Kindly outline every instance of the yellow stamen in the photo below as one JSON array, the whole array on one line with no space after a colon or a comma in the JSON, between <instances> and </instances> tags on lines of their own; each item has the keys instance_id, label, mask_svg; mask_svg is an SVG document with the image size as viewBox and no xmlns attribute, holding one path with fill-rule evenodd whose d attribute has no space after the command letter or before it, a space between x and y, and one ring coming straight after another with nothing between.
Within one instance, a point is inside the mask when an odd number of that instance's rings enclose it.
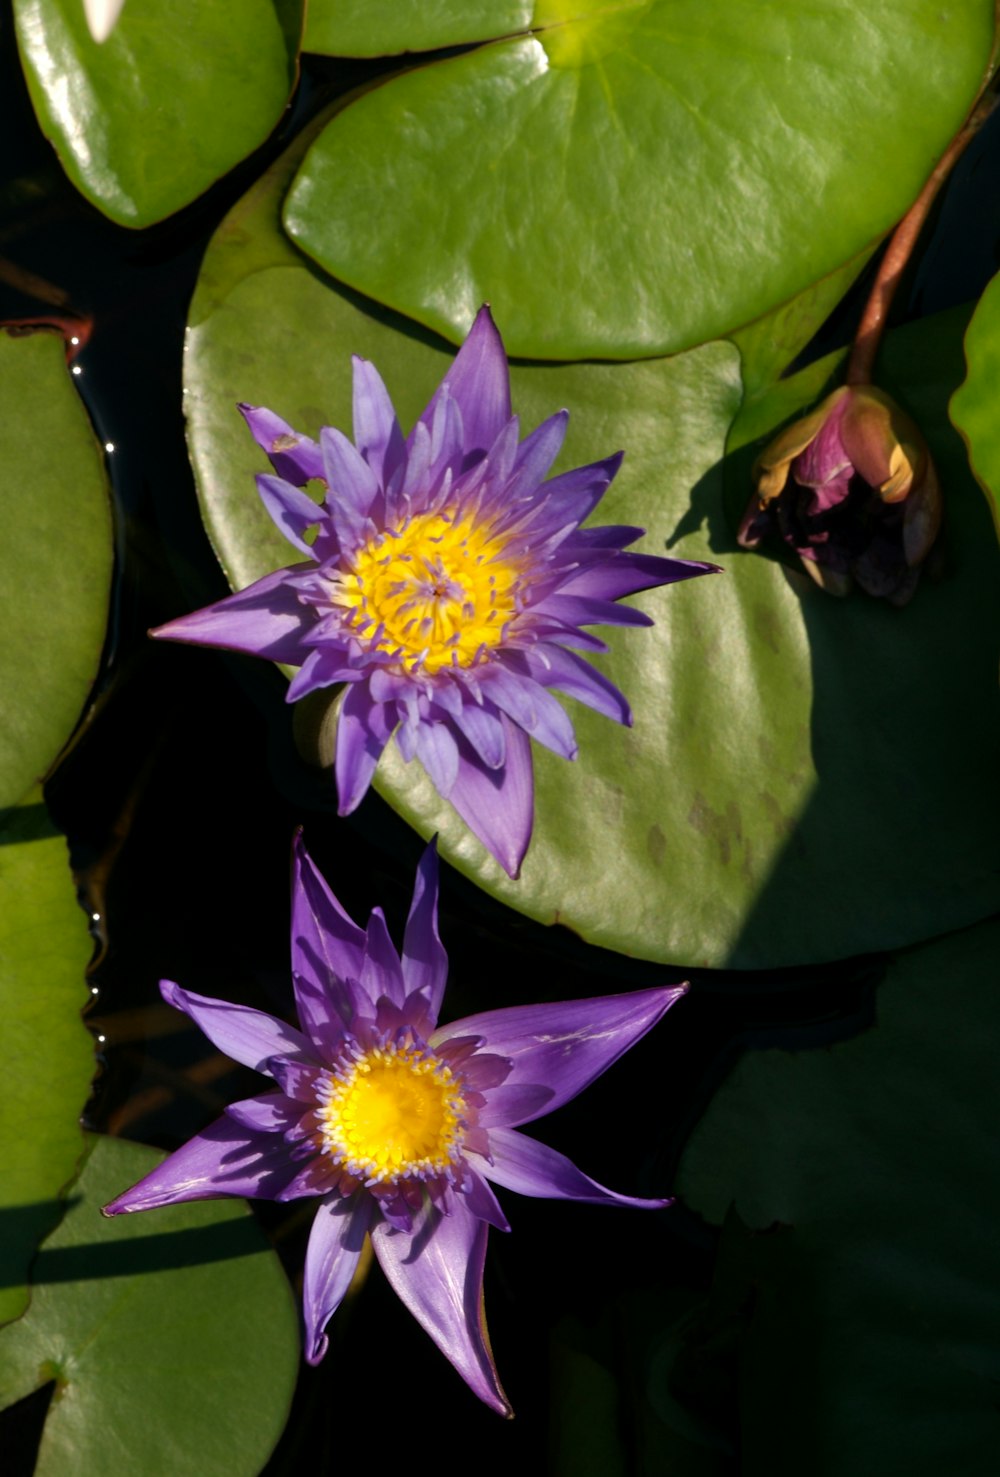
<instances>
[{"instance_id":1,"label":"yellow stamen","mask_svg":"<svg viewBox=\"0 0 1000 1477\"><path fill-rule=\"evenodd\" d=\"M320 1112L325 1148L356 1175L378 1182L393 1181L415 1175L442 1172L450 1165L461 1142L465 1104L451 1070L438 1059L411 1048L377 1047L367 1053L335 1087Z\"/></svg>"},{"instance_id":2,"label":"yellow stamen","mask_svg":"<svg viewBox=\"0 0 1000 1477\"><path fill-rule=\"evenodd\" d=\"M333 601L350 611L350 623L359 635L373 638L373 649L396 655L410 672L419 668L431 674L450 666L469 667L500 643L506 621L517 611L517 589L523 568L518 560L505 555L506 542L474 519L444 512L417 515L397 530L376 534L353 558L353 569L340 577Z\"/></svg>"}]
</instances>

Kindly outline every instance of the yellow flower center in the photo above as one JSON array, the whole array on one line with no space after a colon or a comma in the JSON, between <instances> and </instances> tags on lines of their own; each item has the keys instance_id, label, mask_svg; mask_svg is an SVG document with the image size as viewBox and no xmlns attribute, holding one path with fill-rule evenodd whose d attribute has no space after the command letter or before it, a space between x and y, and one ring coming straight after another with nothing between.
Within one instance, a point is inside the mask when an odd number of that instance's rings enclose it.
<instances>
[{"instance_id":1,"label":"yellow flower center","mask_svg":"<svg viewBox=\"0 0 1000 1477\"><path fill-rule=\"evenodd\" d=\"M347 609L357 634L371 638L374 649L396 655L410 672L420 668L433 675L444 667L473 665L502 640L505 624L517 610L517 589L522 570L519 561L505 556L505 542L471 517L446 512L417 515L397 530L380 533L354 555L352 570L341 576L334 601Z\"/></svg>"},{"instance_id":2,"label":"yellow flower center","mask_svg":"<svg viewBox=\"0 0 1000 1477\"><path fill-rule=\"evenodd\" d=\"M359 1177L378 1182L394 1181L418 1174L443 1172L453 1160L462 1138L465 1103L451 1070L441 1061L412 1048L377 1047L368 1052L334 1088L320 1112L325 1148Z\"/></svg>"}]
</instances>

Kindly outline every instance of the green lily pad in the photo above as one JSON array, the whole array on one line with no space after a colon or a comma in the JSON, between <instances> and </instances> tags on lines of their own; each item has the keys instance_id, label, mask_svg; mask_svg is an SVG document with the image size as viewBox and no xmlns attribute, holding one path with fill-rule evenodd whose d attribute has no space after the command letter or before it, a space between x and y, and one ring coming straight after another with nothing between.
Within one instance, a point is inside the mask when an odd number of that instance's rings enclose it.
<instances>
[{"instance_id":1,"label":"green lily pad","mask_svg":"<svg viewBox=\"0 0 1000 1477\"><path fill-rule=\"evenodd\" d=\"M544 922L562 921L589 941L660 962L763 967L833 958L916 940L988 916L1000 902L986 813L996 813L999 783L993 758L1000 715L993 679L998 554L957 438L944 423L944 405L960 370L961 317L901 333L891 359L934 445L949 487L952 569L940 586L926 588L904 614L861 599L837 603L765 557L735 550L723 506L721 459L726 432L741 400L735 348L719 343L670 360L631 364L513 365L513 398L527 428L563 404L571 410L565 467L627 448L625 465L600 507L598 521L646 524L646 549L723 562L725 573L640 597L656 629L612 632L602 667L632 701L636 726L626 731L571 703L581 749L575 765L535 748L537 825L519 882L507 879L415 764L406 766L390 744L375 779L380 792L423 836L438 831L446 858L500 900ZM238 399L268 406L310 435L324 423L350 427L350 353L361 353L381 367L404 424L412 423L444 371L450 350L399 319L324 282L281 237L277 217L289 156L238 206L210 246L192 308L186 358L189 437L206 526L234 589L296 558L262 509L252 483L264 463L234 407ZM780 384L767 416L763 391L754 402L755 426L765 432L813 397L830 364ZM914 377L925 362L936 364L925 384Z\"/></svg>"},{"instance_id":2,"label":"green lily pad","mask_svg":"<svg viewBox=\"0 0 1000 1477\"><path fill-rule=\"evenodd\" d=\"M895 956L876 995L876 1023L853 1039L819 1051L749 1051L717 1093L687 1145L677 1184L684 1201L719 1222L732 1202L744 1227L728 1220L721 1242L718 1279L743 1279L751 1317L740 1352L739 1406L744 1416L741 1472L893 1477L935 1471L987 1474L995 1466L1000 1296L995 1230L1000 1210L1000 1156L995 1131L1000 1099L994 1044L1000 1025L1000 923L992 922Z\"/></svg>"},{"instance_id":3,"label":"green lily pad","mask_svg":"<svg viewBox=\"0 0 1000 1477\"><path fill-rule=\"evenodd\" d=\"M968 444L971 467L987 493L996 528L1000 535L1000 428L998 424L996 388L1000 378L1000 275L991 281L980 299L967 331L965 348L968 371L966 379L953 396L950 409L952 420Z\"/></svg>"},{"instance_id":4,"label":"green lily pad","mask_svg":"<svg viewBox=\"0 0 1000 1477\"><path fill-rule=\"evenodd\" d=\"M71 1207L36 1259L33 1300L26 1316L0 1333L0 1409L54 1380L55 1388L41 1442L35 1477L104 1477L111 1471L158 1477L197 1472L202 1477L255 1477L266 1461L285 1423L298 1368L298 1319L285 1274L245 1205L234 1201L192 1203L108 1220L99 1208L154 1167L162 1155L123 1140L97 1138L75 1185Z\"/></svg>"},{"instance_id":5,"label":"green lily pad","mask_svg":"<svg viewBox=\"0 0 1000 1477\"><path fill-rule=\"evenodd\" d=\"M0 332L0 458L5 470L2 496L4 537L0 542L0 688L4 693L5 719L0 731L0 807L15 805L49 769L77 721L97 671L105 633L113 558L113 547L108 486L101 453L66 366L62 338L41 332L16 338Z\"/></svg>"},{"instance_id":6,"label":"green lily pad","mask_svg":"<svg viewBox=\"0 0 1000 1477\"><path fill-rule=\"evenodd\" d=\"M21 1315L28 1302L28 1267L39 1243L61 1214L60 1192L73 1175L84 1145L79 1119L87 1098L94 1064L92 1040L79 1015L88 998L84 975L92 950L86 920L77 902L64 839L51 822L39 789L0 819L0 1009L5 1029L5 1073L0 1125L0 1283L0 1324Z\"/></svg>"},{"instance_id":7,"label":"green lily pad","mask_svg":"<svg viewBox=\"0 0 1000 1477\"><path fill-rule=\"evenodd\" d=\"M993 37L993 5L986 0L941 6L937 0L830 0L820 7L724 0L538 1L529 33L490 44L398 76L358 98L334 119L310 151L289 197L284 220L294 239L337 279L458 342L482 301L491 301L512 353L545 359L624 358L673 353L724 335L774 309L861 252L902 217L969 109L987 65Z\"/></svg>"},{"instance_id":8,"label":"green lily pad","mask_svg":"<svg viewBox=\"0 0 1000 1477\"><path fill-rule=\"evenodd\" d=\"M168 24L156 0L129 0L109 38L100 46L90 37L80 0L15 0L15 19L23 64L35 112L72 183L102 212L125 226L141 227L166 217L197 197L266 139L281 115L296 80L296 54L302 26L302 0L171 0Z\"/></svg>"},{"instance_id":9,"label":"green lily pad","mask_svg":"<svg viewBox=\"0 0 1000 1477\"><path fill-rule=\"evenodd\" d=\"M531 0L309 0L302 50L347 57L375 57L413 51L425 51L479 41L520 32L530 26L534 7Z\"/></svg>"}]
</instances>

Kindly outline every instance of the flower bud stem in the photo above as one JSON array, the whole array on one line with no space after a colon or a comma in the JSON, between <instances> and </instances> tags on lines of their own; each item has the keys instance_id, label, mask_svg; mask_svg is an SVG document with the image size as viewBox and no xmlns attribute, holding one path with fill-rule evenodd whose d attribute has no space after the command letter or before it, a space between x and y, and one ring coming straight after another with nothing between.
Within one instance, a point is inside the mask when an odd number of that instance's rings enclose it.
<instances>
[{"instance_id":1,"label":"flower bud stem","mask_svg":"<svg viewBox=\"0 0 1000 1477\"><path fill-rule=\"evenodd\" d=\"M956 134L925 184L916 200L895 230L883 257L855 336L846 375L846 384L854 386L871 384L875 360L895 292L935 198L958 159L992 112L998 100L996 94L991 90L981 94L961 130Z\"/></svg>"}]
</instances>

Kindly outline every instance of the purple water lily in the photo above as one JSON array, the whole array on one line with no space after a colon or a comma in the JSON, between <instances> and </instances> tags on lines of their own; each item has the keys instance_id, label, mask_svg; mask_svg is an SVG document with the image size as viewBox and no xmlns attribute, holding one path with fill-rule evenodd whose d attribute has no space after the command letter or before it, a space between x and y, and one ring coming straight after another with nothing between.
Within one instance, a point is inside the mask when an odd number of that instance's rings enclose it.
<instances>
[{"instance_id":1,"label":"purple water lily","mask_svg":"<svg viewBox=\"0 0 1000 1477\"><path fill-rule=\"evenodd\" d=\"M591 624L650 625L647 614L615 604L622 596L712 571L711 565L624 551L644 530L626 525L581 529L618 470L620 454L544 481L563 443L568 413L558 412L520 442L502 341L485 306L448 372L408 437L404 438L383 382L370 362L354 358L354 444L337 428L323 428L318 443L298 433L269 409L241 406L251 431L276 473L257 476L259 494L280 530L308 561L270 574L236 595L159 628L153 635L261 655L300 667L288 690L289 702L332 684L347 683L338 722L335 759L340 814L351 813L366 793L383 750L393 733L404 760L419 759L433 781L509 874L516 877L529 842L533 816L533 778L529 736L568 759L578 752L572 723L549 689L563 692L623 724L632 720L623 695L578 653L606 649L606 644L581 628ZM326 484L321 505L303 490L311 480Z\"/></svg>"},{"instance_id":2,"label":"purple water lily","mask_svg":"<svg viewBox=\"0 0 1000 1477\"><path fill-rule=\"evenodd\" d=\"M437 928L438 862L432 842L419 866L400 959L378 908L364 931L349 919L298 839L295 845L291 945L293 983L301 1029L250 1008L196 995L164 980L163 998L189 1015L220 1050L274 1079L278 1089L240 1102L104 1209L110 1215L205 1198L244 1196L286 1201L310 1195L318 1200L304 1275L305 1352L317 1364L327 1348L326 1325L346 1292L367 1235L394 1290L478 1396L499 1413L510 1414L491 1355L482 1312L482 1281L488 1229L510 1229L489 1181L526 1195L661 1209L670 1200L633 1198L605 1189L555 1151L516 1130L576 1096L651 1028L687 987L649 989L619 996L499 1009L437 1027L448 963Z\"/></svg>"}]
</instances>

